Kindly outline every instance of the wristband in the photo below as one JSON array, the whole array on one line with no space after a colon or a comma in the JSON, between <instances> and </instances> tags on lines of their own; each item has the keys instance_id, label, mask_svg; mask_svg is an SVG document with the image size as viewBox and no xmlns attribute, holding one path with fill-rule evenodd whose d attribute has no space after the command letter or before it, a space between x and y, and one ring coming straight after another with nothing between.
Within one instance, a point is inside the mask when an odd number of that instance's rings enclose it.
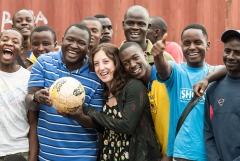
<instances>
[{"instance_id":1,"label":"wristband","mask_svg":"<svg viewBox=\"0 0 240 161\"><path fill-rule=\"evenodd\" d=\"M32 101L38 104L40 103L35 99L35 94L36 92L32 94Z\"/></svg>"}]
</instances>

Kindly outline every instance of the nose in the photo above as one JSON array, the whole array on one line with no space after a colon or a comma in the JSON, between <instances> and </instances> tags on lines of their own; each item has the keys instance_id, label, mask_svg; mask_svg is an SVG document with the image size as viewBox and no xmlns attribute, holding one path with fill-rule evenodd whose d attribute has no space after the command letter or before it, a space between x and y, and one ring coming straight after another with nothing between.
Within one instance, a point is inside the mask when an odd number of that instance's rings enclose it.
<instances>
[{"instance_id":1,"label":"nose","mask_svg":"<svg viewBox=\"0 0 240 161\"><path fill-rule=\"evenodd\" d=\"M99 63L99 70L103 70L104 68L104 64L103 63Z\"/></svg>"},{"instance_id":2,"label":"nose","mask_svg":"<svg viewBox=\"0 0 240 161\"><path fill-rule=\"evenodd\" d=\"M13 41L9 40L4 43L9 46L13 46L14 45Z\"/></svg>"},{"instance_id":3,"label":"nose","mask_svg":"<svg viewBox=\"0 0 240 161\"><path fill-rule=\"evenodd\" d=\"M194 50L196 47L194 43L191 43L189 47L189 49Z\"/></svg>"},{"instance_id":4,"label":"nose","mask_svg":"<svg viewBox=\"0 0 240 161\"><path fill-rule=\"evenodd\" d=\"M134 69L136 65L136 62L131 60L130 63L130 68Z\"/></svg>"},{"instance_id":5,"label":"nose","mask_svg":"<svg viewBox=\"0 0 240 161\"><path fill-rule=\"evenodd\" d=\"M227 58L230 59L234 59L234 51L231 51L230 54L227 55Z\"/></svg>"},{"instance_id":6,"label":"nose","mask_svg":"<svg viewBox=\"0 0 240 161\"><path fill-rule=\"evenodd\" d=\"M134 29L139 29L139 27L137 23L134 23L132 27Z\"/></svg>"},{"instance_id":7,"label":"nose","mask_svg":"<svg viewBox=\"0 0 240 161\"><path fill-rule=\"evenodd\" d=\"M74 41L71 45L72 48L77 48L78 46L76 41Z\"/></svg>"},{"instance_id":8,"label":"nose","mask_svg":"<svg viewBox=\"0 0 240 161\"><path fill-rule=\"evenodd\" d=\"M39 51L43 51L44 49L43 45L41 44L40 44L38 49Z\"/></svg>"},{"instance_id":9,"label":"nose","mask_svg":"<svg viewBox=\"0 0 240 161\"><path fill-rule=\"evenodd\" d=\"M28 21L27 20L23 20L21 24L22 25L27 25L28 23Z\"/></svg>"}]
</instances>

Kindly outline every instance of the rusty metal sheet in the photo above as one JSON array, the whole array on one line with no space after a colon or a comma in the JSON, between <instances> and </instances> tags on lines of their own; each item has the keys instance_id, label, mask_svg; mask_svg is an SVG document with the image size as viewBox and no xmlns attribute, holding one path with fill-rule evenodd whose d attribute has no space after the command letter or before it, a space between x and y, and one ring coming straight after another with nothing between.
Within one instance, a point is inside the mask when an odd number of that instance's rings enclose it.
<instances>
[{"instance_id":1,"label":"rusty metal sheet","mask_svg":"<svg viewBox=\"0 0 240 161\"><path fill-rule=\"evenodd\" d=\"M211 43L211 49L207 52L206 59L207 62L214 65L223 64L222 61L223 44L220 40L221 34L227 29L240 29L240 23L239 12L240 0L113 0L38 0L0 0L0 12L2 13L0 18L1 24L1 31L11 27L11 23L12 15L18 10L23 8L28 9L33 11L37 25L46 24L52 27L56 31L59 44L61 43L61 40L65 30L70 24L80 22L85 16L92 16L99 13L106 14L112 21L114 33L112 43L119 46L124 39L125 39L122 27L122 21L124 17L124 14L128 7L135 5L140 5L146 8L151 16L159 16L165 19L168 25L168 40L178 42L176 43L181 44L181 33L184 27L190 23L199 23L204 25L208 31L209 39Z\"/></svg>"}]
</instances>

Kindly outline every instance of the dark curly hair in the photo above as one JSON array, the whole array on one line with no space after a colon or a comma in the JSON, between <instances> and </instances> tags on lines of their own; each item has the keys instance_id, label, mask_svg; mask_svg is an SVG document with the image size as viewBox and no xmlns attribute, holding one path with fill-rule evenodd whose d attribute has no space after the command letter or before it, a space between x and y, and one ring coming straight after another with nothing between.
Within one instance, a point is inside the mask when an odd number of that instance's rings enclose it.
<instances>
[{"instance_id":1,"label":"dark curly hair","mask_svg":"<svg viewBox=\"0 0 240 161\"><path fill-rule=\"evenodd\" d=\"M94 58L95 54L101 50L105 52L108 57L112 60L113 60L115 66L115 70L113 74L113 79L110 84L111 88L110 90L106 84L103 93L103 98L106 102L108 99L109 92L111 92L115 97L119 95L126 84L129 78L129 74L128 76L120 62L119 55L119 51L117 47L109 43L104 43L99 45L91 51L89 59L89 63L90 69L91 71L95 71L94 68Z\"/></svg>"}]
</instances>

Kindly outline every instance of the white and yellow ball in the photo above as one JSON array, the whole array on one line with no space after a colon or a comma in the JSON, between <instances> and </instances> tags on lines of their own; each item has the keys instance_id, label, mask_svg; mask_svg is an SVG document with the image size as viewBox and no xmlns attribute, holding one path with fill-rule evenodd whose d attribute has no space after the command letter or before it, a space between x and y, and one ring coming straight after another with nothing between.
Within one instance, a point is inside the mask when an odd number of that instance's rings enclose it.
<instances>
[{"instance_id":1,"label":"white and yellow ball","mask_svg":"<svg viewBox=\"0 0 240 161\"><path fill-rule=\"evenodd\" d=\"M85 98L85 91L83 85L77 80L71 77L64 77L57 79L51 86L49 90L49 95L52 101L53 105L53 107L62 112L73 112L83 105Z\"/></svg>"}]
</instances>

